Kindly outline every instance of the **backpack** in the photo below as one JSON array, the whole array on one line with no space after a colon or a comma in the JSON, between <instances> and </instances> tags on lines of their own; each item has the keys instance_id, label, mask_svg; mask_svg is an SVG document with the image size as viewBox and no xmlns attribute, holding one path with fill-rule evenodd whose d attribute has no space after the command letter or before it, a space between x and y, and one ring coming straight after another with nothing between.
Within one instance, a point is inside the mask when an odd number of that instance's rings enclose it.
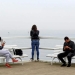
<instances>
[{"instance_id":1,"label":"backpack","mask_svg":"<svg viewBox=\"0 0 75 75\"><path fill-rule=\"evenodd\" d=\"M23 51L20 49L13 49L14 56L15 55L23 56L21 55L23 55Z\"/></svg>"}]
</instances>

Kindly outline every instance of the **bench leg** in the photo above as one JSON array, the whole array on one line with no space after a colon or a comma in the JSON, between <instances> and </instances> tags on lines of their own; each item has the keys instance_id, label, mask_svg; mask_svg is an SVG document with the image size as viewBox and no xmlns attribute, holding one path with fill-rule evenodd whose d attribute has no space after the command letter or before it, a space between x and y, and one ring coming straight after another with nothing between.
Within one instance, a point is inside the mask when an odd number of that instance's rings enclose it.
<instances>
[{"instance_id":1,"label":"bench leg","mask_svg":"<svg viewBox=\"0 0 75 75\"><path fill-rule=\"evenodd\" d=\"M51 62L51 65L53 65L53 61L55 58L54 56Z\"/></svg>"},{"instance_id":2,"label":"bench leg","mask_svg":"<svg viewBox=\"0 0 75 75\"><path fill-rule=\"evenodd\" d=\"M21 60L22 66L23 64L23 62L21 57L18 58Z\"/></svg>"},{"instance_id":3,"label":"bench leg","mask_svg":"<svg viewBox=\"0 0 75 75\"><path fill-rule=\"evenodd\" d=\"M1 59L1 63L5 64L5 59Z\"/></svg>"},{"instance_id":4,"label":"bench leg","mask_svg":"<svg viewBox=\"0 0 75 75\"><path fill-rule=\"evenodd\" d=\"M3 59L3 63L5 64L5 59Z\"/></svg>"}]
</instances>

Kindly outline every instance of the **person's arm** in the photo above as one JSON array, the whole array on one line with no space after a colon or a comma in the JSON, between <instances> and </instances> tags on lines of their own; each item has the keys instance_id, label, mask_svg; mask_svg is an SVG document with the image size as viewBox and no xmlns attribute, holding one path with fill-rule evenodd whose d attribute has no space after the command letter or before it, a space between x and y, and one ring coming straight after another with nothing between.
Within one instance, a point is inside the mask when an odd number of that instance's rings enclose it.
<instances>
[{"instance_id":1,"label":"person's arm","mask_svg":"<svg viewBox=\"0 0 75 75\"><path fill-rule=\"evenodd\" d=\"M71 44L71 47L67 46L64 47L64 50L71 50L69 51L74 52L75 48L75 46L74 42L69 43Z\"/></svg>"},{"instance_id":2,"label":"person's arm","mask_svg":"<svg viewBox=\"0 0 75 75\"><path fill-rule=\"evenodd\" d=\"M3 49L3 46L0 46L0 49Z\"/></svg>"},{"instance_id":3,"label":"person's arm","mask_svg":"<svg viewBox=\"0 0 75 75\"><path fill-rule=\"evenodd\" d=\"M66 43L64 41L63 47L63 51L65 51L65 49Z\"/></svg>"},{"instance_id":4,"label":"person's arm","mask_svg":"<svg viewBox=\"0 0 75 75\"><path fill-rule=\"evenodd\" d=\"M32 36L32 31L30 31L30 36Z\"/></svg>"},{"instance_id":5,"label":"person's arm","mask_svg":"<svg viewBox=\"0 0 75 75\"><path fill-rule=\"evenodd\" d=\"M71 42L71 47L69 47L69 50L71 50L71 52L74 52L75 48L75 43L73 42Z\"/></svg>"},{"instance_id":6,"label":"person's arm","mask_svg":"<svg viewBox=\"0 0 75 75\"><path fill-rule=\"evenodd\" d=\"M3 42L0 47L0 49L4 49L3 48L5 44L5 42Z\"/></svg>"},{"instance_id":7,"label":"person's arm","mask_svg":"<svg viewBox=\"0 0 75 75\"><path fill-rule=\"evenodd\" d=\"M3 48L5 44L5 40L4 43L2 38L1 40L1 44L0 49L4 49Z\"/></svg>"},{"instance_id":8,"label":"person's arm","mask_svg":"<svg viewBox=\"0 0 75 75\"><path fill-rule=\"evenodd\" d=\"M38 31L38 36L39 34L39 29Z\"/></svg>"}]
</instances>

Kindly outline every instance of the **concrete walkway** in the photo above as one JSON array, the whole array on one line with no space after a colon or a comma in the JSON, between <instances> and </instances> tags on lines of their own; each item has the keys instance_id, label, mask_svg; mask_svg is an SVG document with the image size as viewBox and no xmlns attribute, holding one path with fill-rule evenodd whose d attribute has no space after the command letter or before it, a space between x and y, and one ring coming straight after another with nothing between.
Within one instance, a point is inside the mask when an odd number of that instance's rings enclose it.
<instances>
[{"instance_id":1,"label":"concrete walkway","mask_svg":"<svg viewBox=\"0 0 75 75\"><path fill-rule=\"evenodd\" d=\"M70 67L60 67L60 66L59 62L58 64L49 65L51 64L48 62L26 62L26 64L25 62L23 66L20 64L11 64L12 68L8 68L3 65L0 65L0 75L75 75L75 64L71 64L73 65Z\"/></svg>"}]
</instances>

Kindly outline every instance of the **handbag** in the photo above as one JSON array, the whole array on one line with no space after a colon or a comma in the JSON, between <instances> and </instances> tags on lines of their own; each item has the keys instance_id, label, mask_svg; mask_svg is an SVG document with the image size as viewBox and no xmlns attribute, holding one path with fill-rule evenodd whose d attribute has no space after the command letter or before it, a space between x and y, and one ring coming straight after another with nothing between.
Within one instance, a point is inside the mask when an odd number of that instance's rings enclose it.
<instances>
[{"instance_id":1,"label":"handbag","mask_svg":"<svg viewBox=\"0 0 75 75\"><path fill-rule=\"evenodd\" d=\"M23 55L23 51L20 49L13 49L14 56L15 55L23 56L21 55Z\"/></svg>"}]
</instances>

